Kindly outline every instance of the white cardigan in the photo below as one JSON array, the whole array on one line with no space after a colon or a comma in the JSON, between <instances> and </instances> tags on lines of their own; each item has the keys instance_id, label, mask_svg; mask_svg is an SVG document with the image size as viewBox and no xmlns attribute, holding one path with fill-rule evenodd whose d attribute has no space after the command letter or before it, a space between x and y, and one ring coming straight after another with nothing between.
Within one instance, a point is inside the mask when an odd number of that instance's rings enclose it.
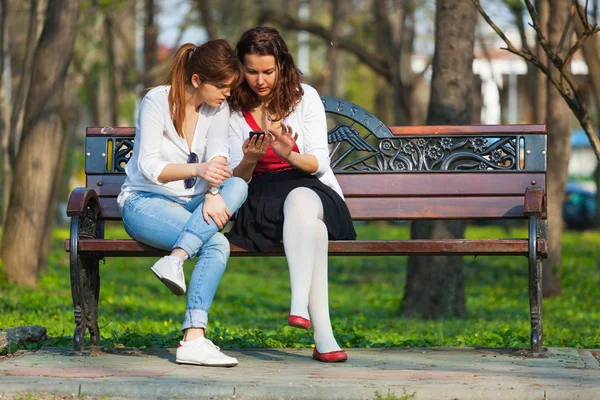
<instances>
[{"instance_id":1,"label":"white cardigan","mask_svg":"<svg viewBox=\"0 0 600 400\"><path fill-rule=\"evenodd\" d=\"M334 190L343 198L343 194L330 166L327 133L327 124L325 110L318 92L311 86L302 83L304 95L294 111L284 119L284 123L291 126L298 135L297 143L300 154L312 154L317 158L318 168L315 174L322 182ZM230 154L229 166L232 170L239 165L244 157L242 147L243 143L249 136L250 127L244 118L241 111L231 113L229 130Z\"/></svg>"},{"instance_id":2,"label":"white cardigan","mask_svg":"<svg viewBox=\"0 0 600 400\"><path fill-rule=\"evenodd\" d=\"M127 175L117 202L121 208L131 192L136 191L152 192L167 196L188 199L205 191L205 181L199 178L194 187L186 190L183 180L162 183L157 180L165 166L171 163L186 164L190 153L186 140L177 134L170 115L168 100L169 86L158 86L148 92L141 103L137 122L133 153L125 169ZM198 155L199 163L219 156L229 157L228 133L230 113L228 103L224 102L219 108L214 108L204 104L200 107L198 120L190 151Z\"/></svg>"}]
</instances>

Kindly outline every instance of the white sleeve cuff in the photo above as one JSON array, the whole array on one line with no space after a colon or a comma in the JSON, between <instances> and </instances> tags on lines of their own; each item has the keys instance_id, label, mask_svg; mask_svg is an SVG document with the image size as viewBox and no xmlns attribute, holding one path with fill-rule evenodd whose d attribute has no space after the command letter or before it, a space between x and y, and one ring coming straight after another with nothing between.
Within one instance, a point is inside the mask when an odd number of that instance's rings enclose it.
<instances>
[{"instance_id":1,"label":"white sleeve cuff","mask_svg":"<svg viewBox=\"0 0 600 400\"><path fill-rule=\"evenodd\" d=\"M324 174L328 170L330 166L330 161L329 156L327 151L322 149L315 149L309 153L317 158L318 166L317 170L312 175L320 176Z\"/></svg>"},{"instance_id":2,"label":"white sleeve cuff","mask_svg":"<svg viewBox=\"0 0 600 400\"><path fill-rule=\"evenodd\" d=\"M146 169L144 165L146 163L139 162L138 168L145 178L157 185L164 185L164 183L159 181L158 178L164 169L169 163L165 161L160 160L155 163L150 169Z\"/></svg>"},{"instance_id":3,"label":"white sleeve cuff","mask_svg":"<svg viewBox=\"0 0 600 400\"><path fill-rule=\"evenodd\" d=\"M230 159L229 154L228 154L224 152L216 152L207 157L206 159L209 161L217 157L224 157L228 163Z\"/></svg>"}]
</instances>

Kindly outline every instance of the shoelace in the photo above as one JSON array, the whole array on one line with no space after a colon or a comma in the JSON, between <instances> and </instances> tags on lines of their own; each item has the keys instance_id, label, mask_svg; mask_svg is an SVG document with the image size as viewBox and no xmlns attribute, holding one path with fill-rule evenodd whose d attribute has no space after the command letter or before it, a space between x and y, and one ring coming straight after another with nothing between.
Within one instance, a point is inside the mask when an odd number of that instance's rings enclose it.
<instances>
[{"instance_id":1,"label":"shoelace","mask_svg":"<svg viewBox=\"0 0 600 400\"><path fill-rule=\"evenodd\" d=\"M220 351L220 347L216 346L211 340L205 338L205 342L209 342L207 343L217 350L218 350Z\"/></svg>"},{"instance_id":2,"label":"shoelace","mask_svg":"<svg viewBox=\"0 0 600 400\"><path fill-rule=\"evenodd\" d=\"M175 273L180 279L184 279L183 268L183 262L177 261L173 264L174 271L175 269Z\"/></svg>"}]
</instances>

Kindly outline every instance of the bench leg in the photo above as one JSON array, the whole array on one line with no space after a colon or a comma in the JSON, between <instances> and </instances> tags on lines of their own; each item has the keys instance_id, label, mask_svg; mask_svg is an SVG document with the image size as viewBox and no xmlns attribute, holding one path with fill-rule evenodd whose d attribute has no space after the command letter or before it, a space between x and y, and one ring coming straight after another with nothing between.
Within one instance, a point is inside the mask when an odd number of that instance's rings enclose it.
<instances>
[{"instance_id":1,"label":"bench leg","mask_svg":"<svg viewBox=\"0 0 600 400\"><path fill-rule=\"evenodd\" d=\"M74 216L71 221L70 242L70 272L71 288L74 311L75 329L73 335L73 345L75 353L81 353L84 349L85 328L83 324L82 316L83 310L83 303L81 298L81 294L83 290L82 285L82 270L81 261L78 252L79 220L79 216Z\"/></svg>"},{"instance_id":2,"label":"bench leg","mask_svg":"<svg viewBox=\"0 0 600 400\"><path fill-rule=\"evenodd\" d=\"M91 346L100 346L100 334L98 324L98 304L100 284L99 267L99 259L95 257L81 257L82 270L82 301L84 305L82 316L83 327L89 330L91 342Z\"/></svg>"},{"instance_id":3,"label":"bench leg","mask_svg":"<svg viewBox=\"0 0 600 400\"><path fill-rule=\"evenodd\" d=\"M531 328L530 335L531 353L541 353L543 342L542 317L542 263L541 259L537 254L537 216L529 216L529 253L528 257L529 263L529 291L530 313Z\"/></svg>"},{"instance_id":4,"label":"bench leg","mask_svg":"<svg viewBox=\"0 0 600 400\"><path fill-rule=\"evenodd\" d=\"M73 216L71 221L70 240L70 269L71 287L74 310L75 328L73 335L73 345L75 353L81 354L84 350L86 330L90 330L91 344L97 347L100 343L99 329L97 320L98 312L98 302L100 282L99 275L99 257L90 256L82 257L79 253L78 245L80 237L94 238L96 234L96 220L97 210L88 207L82 216Z\"/></svg>"}]
</instances>

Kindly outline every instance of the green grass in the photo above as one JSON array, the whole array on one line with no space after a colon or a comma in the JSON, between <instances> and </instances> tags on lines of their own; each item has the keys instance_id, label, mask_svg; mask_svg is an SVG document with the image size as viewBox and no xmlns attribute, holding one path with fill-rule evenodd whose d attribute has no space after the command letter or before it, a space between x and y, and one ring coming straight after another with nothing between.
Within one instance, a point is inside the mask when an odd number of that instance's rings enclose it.
<instances>
[{"instance_id":1,"label":"green grass","mask_svg":"<svg viewBox=\"0 0 600 400\"><path fill-rule=\"evenodd\" d=\"M398 347L455 346L529 347L529 327L527 261L524 257L465 257L465 271L468 318L427 321L400 318L396 315L402 296L406 272L406 257L331 257L330 262L330 300L332 320L336 336L343 347ZM209 336L218 344L226 348L265 347L309 347L312 343L312 333L286 327L286 320L289 309L290 289L287 267L284 258L232 258L221 282L210 313ZM109 258L101 266L101 289L99 317L103 345L109 347L175 347L181 335L179 330L185 307L185 297L174 297L149 271L153 258ZM600 349L600 232L566 232L564 236L562 275L563 296L544 301L544 345ZM49 345L69 346L73 328L73 316L69 277L68 255L62 250L62 242L68 235L68 228L54 231L55 242L48 271L41 279L38 288L15 287L4 281L0 283L0 327L7 328L24 325L37 324L48 327ZM373 224L358 226L359 239L408 238L409 233L406 225ZM501 227L468 227L467 237L525 237L525 230L521 227L513 229L509 236ZM111 227L106 230L109 237L125 237L119 228ZM187 262L186 277L190 275L193 264Z\"/></svg>"}]
</instances>

